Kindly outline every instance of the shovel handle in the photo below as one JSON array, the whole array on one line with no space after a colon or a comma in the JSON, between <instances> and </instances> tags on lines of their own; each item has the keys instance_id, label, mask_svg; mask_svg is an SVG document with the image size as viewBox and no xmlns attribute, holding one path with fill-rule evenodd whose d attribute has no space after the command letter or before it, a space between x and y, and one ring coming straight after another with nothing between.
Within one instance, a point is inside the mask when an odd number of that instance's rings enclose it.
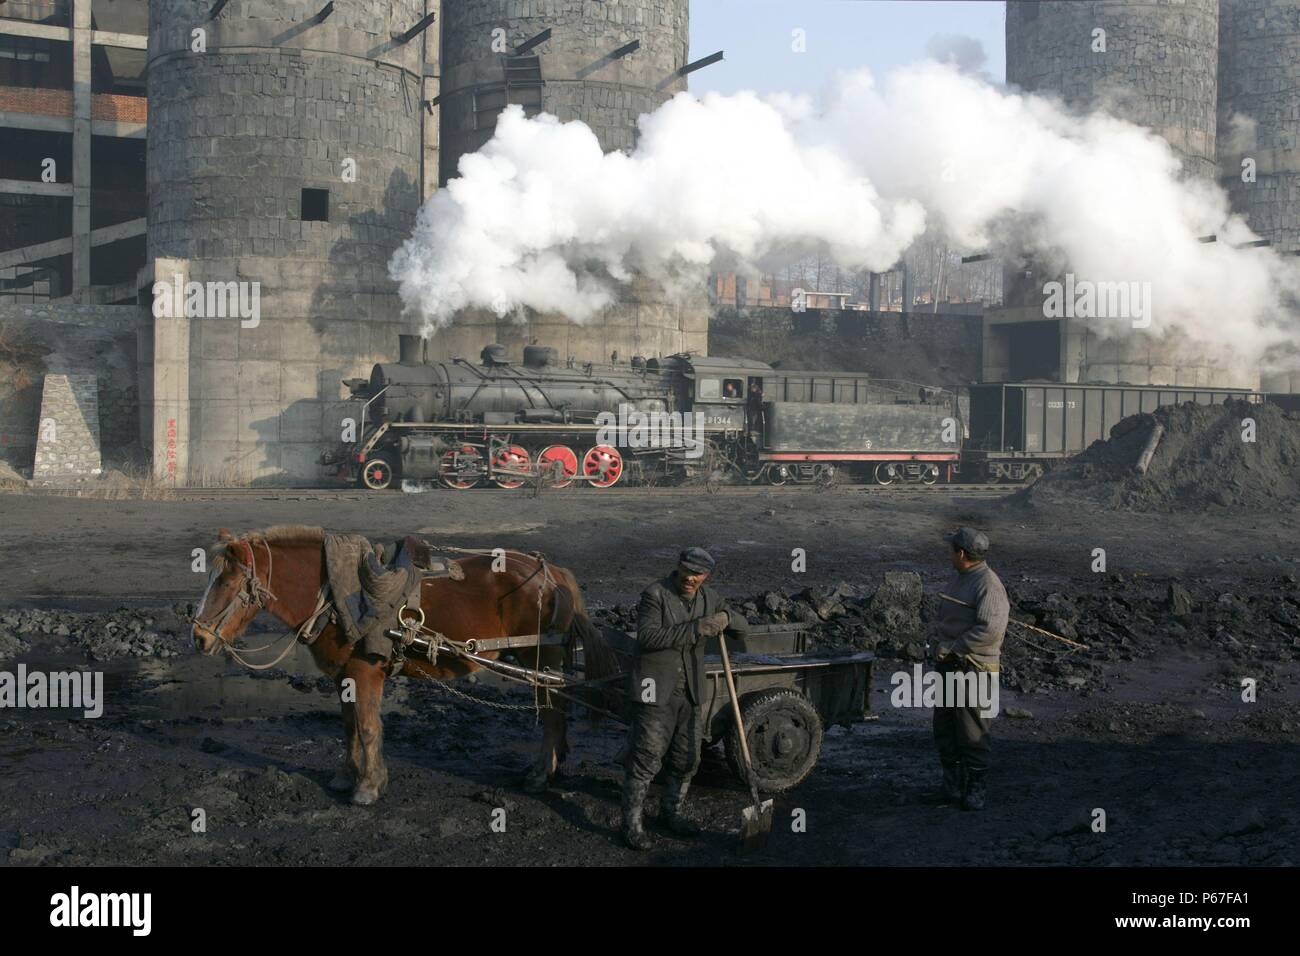
<instances>
[{"instance_id":1,"label":"shovel handle","mask_svg":"<svg viewBox=\"0 0 1300 956\"><path fill-rule=\"evenodd\" d=\"M747 735L738 701L736 689L726 644L725 635L719 635L719 643L725 678L727 683L733 713L738 730L740 745L746 769L747 782L750 786L756 804L758 804L757 788L753 780L752 763L747 741Z\"/></svg>"}]
</instances>

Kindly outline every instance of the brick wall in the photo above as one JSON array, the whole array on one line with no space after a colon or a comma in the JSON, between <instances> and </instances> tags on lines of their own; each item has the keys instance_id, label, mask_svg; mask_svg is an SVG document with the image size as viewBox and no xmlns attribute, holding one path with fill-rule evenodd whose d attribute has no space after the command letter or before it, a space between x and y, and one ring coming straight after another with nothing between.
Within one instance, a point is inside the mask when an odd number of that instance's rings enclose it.
<instances>
[{"instance_id":1,"label":"brick wall","mask_svg":"<svg viewBox=\"0 0 1300 956\"><path fill-rule=\"evenodd\" d=\"M67 117L71 117L73 110L73 93L66 90L0 86L0 111ZM147 121L147 101L145 97L119 94L92 94L92 118L96 120L142 123Z\"/></svg>"}]
</instances>

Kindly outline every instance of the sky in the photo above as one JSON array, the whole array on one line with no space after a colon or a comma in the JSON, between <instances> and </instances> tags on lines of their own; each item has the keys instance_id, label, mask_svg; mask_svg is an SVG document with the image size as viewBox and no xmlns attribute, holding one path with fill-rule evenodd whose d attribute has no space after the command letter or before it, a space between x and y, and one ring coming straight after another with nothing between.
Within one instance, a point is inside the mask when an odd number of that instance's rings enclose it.
<instances>
[{"instance_id":1,"label":"sky","mask_svg":"<svg viewBox=\"0 0 1300 956\"><path fill-rule=\"evenodd\" d=\"M877 76L895 66L925 57L929 43L941 43L944 49L972 50L970 43L952 44L952 36L977 40L986 58L983 68L994 82L1002 83L1005 75L1004 2L995 0L696 0L690 3L690 56L693 61L721 49L726 58L689 76L689 89L696 95L711 91L729 93L748 88L763 94L778 91L815 94L836 71L867 65ZM803 29L807 52L793 52L793 30Z\"/></svg>"}]
</instances>

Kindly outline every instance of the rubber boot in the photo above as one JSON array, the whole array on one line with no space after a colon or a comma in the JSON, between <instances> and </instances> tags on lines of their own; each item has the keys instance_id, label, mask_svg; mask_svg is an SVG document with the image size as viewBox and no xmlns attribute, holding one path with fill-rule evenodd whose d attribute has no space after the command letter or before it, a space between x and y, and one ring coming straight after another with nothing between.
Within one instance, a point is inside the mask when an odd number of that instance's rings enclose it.
<instances>
[{"instance_id":1,"label":"rubber boot","mask_svg":"<svg viewBox=\"0 0 1300 956\"><path fill-rule=\"evenodd\" d=\"M965 782L962 763L944 764L941 788L941 797L943 803L958 804L963 800Z\"/></svg>"},{"instance_id":2,"label":"rubber boot","mask_svg":"<svg viewBox=\"0 0 1300 956\"><path fill-rule=\"evenodd\" d=\"M961 806L963 810L972 811L981 811L985 809L986 801L986 791L985 780L986 770L967 769L965 785Z\"/></svg>"},{"instance_id":3,"label":"rubber boot","mask_svg":"<svg viewBox=\"0 0 1300 956\"><path fill-rule=\"evenodd\" d=\"M644 805L649 788L649 782L630 779L625 781L622 804L623 822L623 836L627 845L634 850L643 851L651 849L653 844L651 838L644 829L643 818Z\"/></svg>"},{"instance_id":4,"label":"rubber boot","mask_svg":"<svg viewBox=\"0 0 1300 956\"><path fill-rule=\"evenodd\" d=\"M700 835L700 828L683 814L683 807L690 783L674 777L668 779L665 786L662 801L662 819L670 831L678 836L693 837Z\"/></svg>"}]
</instances>

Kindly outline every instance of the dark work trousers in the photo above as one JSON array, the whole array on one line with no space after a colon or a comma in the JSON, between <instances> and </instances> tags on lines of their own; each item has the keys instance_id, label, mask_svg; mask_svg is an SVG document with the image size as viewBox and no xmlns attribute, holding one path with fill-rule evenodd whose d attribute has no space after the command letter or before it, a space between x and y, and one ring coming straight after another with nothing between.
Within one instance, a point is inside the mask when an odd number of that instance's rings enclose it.
<instances>
[{"instance_id":1,"label":"dark work trousers","mask_svg":"<svg viewBox=\"0 0 1300 956\"><path fill-rule=\"evenodd\" d=\"M636 703L629 734L627 773L629 779L651 782L665 764L671 775L688 783L700 765L703 730L700 708L691 703L686 692L685 677L681 673L669 700L659 705Z\"/></svg>"},{"instance_id":2,"label":"dark work trousers","mask_svg":"<svg viewBox=\"0 0 1300 956\"><path fill-rule=\"evenodd\" d=\"M976 701L967 701L965 706L948 706L946 699L943 706L935 707L933 722L934 736L942 764L950 766L960 762L967 768L978 771L988 770L990 764L990 732L992 720L981 715L982 706ZM942 673L956 670L965 673L978 671L964 664L941 663L935 666Z\"/></svg>"}]
</instances>

